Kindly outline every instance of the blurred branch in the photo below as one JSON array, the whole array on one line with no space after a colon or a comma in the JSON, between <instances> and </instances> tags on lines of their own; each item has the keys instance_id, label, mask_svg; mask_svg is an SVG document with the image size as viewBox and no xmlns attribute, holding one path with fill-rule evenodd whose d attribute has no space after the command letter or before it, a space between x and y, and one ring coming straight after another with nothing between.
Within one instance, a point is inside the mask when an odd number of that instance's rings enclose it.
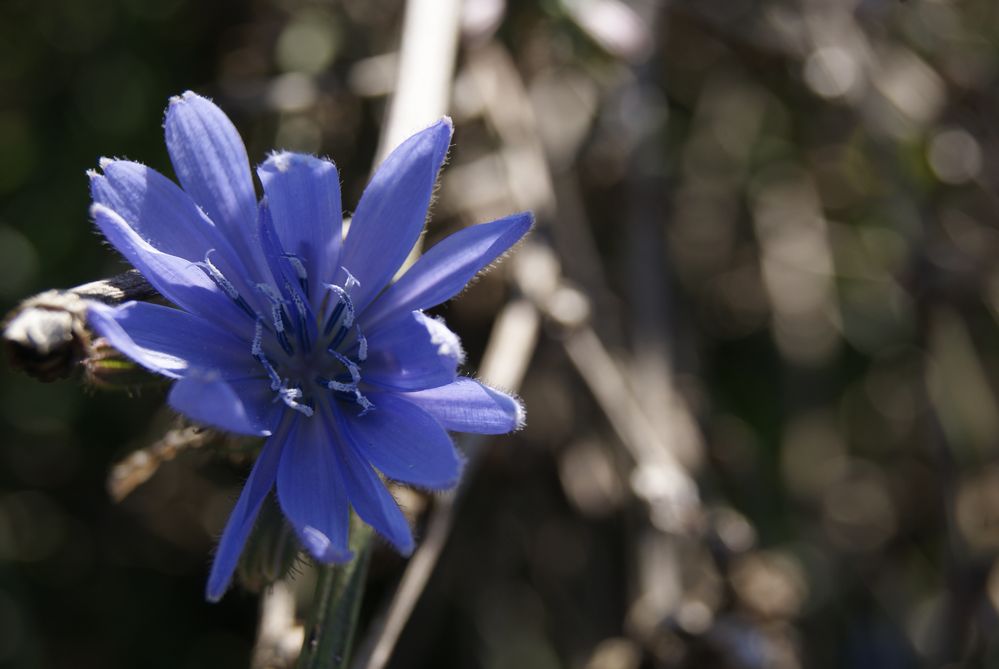
<instances>
[{"instance_id":1,"label":"blurred branch","mask_svg":"<svg viewBox=\"0 0 999 669\"><path fill-rule=\"evenodd\" d=\"M479 372L487 381L517 392L536 345L542 313L566 333L565 342L569 355L636 463L631 487L648 505L655 528L685 532L699 507L696 485L645 416L618 363L612 359L588 322L592 312L588 298L564 282L557 256L536 237L522 246L512 260L515 282L525 298L508 303L495 323ZM461 178L454 191L460 210L469 218L487 217L499 203L513 203L537 211L541 220L557 215L550 168L535 124L531 102L510 56L497 44L486 44L472 52L458 82L464 95L459 112L469 120L481 115L500 140L495 155L480 159L475 165L456 165L452 172L462 171L469 183L484 181L482 170L496 171L496 179L487 180L497 190L488 193L477 187L474 197L461 189ZM400 636L424 590L446 542L466 486L461 487L454 496L440 500L430 519L424 541L413 557L381 625L369 638L367 660L363 651L354 666L381 669L387 665ZM478 438L462 441L469 454L469 470L474 466ZM466 484L472 472L466 471Z\"/></svg>"},{"instance_id":2,"label":"blurred branch","mask_svg":"<svg viewBox=\"0 0 999 669\"><path fill-rule=\"evenodd\" d=\"M431 124L447 112L458 41L459 24L461 13L461 0L409 0L406 5L401 41L395 90L391 100L374 162L376 167L398 145L415 132Z\"/></svg>"},{"instance_id":3,"label":"blurred branch","mask_svg":"<svg viewBox=\"0 0 999 669\"><path fill-rule=\"evenodd\" d=\"M388 664L399 638L429 581L450 534L462 495L473 475L483 437L467 436L461 442L467 457L463 483L454 494L440 497L430 517L424 539L407 566L399 586L379 624L375 623L353 666L359 668L382 669ZM531 300L516 299L507 303L496 319L479 368L479 376L487 382L512 392L519 389L537 344L541 318ZM502 105L492 105L484 98L479 109L501 136L513 143L528 143L536 159L530 164L538 169L529 172L528 177L538 173L534 189L527 192L538 193L537 182L550 183L550 178L534 133L524 127L524 117L531 112L525 96L519 96ZM495 77L507 76L505 82L519 89L519 78L509 59L500 47L493 45L477 49L466 67L472 82L494 94L503 94L507 87L496 85ZM543 202L530 201L508 195L503 199L508 207L511 201L528 209L550 211L552 203L550 187L541 189ZM514 174L512 169L503 182L509 184ZM484 78L492 81L494 86L485 85Z\"/></svg>"},{"instance_id":4,"label":"blurred branch","mask_svg":"<svg viewBox=\"0 0 999 669\"><path fill-rule=\"evenodd\" d=\"M533 243L524 248L516 259L516 279L520 287L561 331L563 344L570 360L594 397L635 464L630 485L636 495L648 504L653 523L657 528L670 532L685 532L690 526L699 507L697 487L674 450L675 444L666 442L649 419L629 382L623 367L609 353L590 323L591 309L587 297L565 283L561 277L558 262L551 250L541 244ZM693 418L685 413L685 423L693 424ZM679 403L673 411L687 411Z\"/></svg>"},{"instance_id":5,"label":"blurred branch","mask_svg":"<svg viewBox=\"0 0 999 669\"><path fill-rule=\"evenodd\" d=\"M279 580L270 585L261 595L261 613L257 639L251 660L251 669L271 669L291 666L300 653L304 638L304 628L295 620L295 595L288 582Z\"/></svg>"},{"instance_id":6,"label":"blurred branch","mask_svg":"<svg viewBox=\"0 0 999 669\"><path fill-rule=\"evenodd\" d=\"M150 446L133 452L112 466L107 482L108 491L114 501L120 502L139 486L151 478L163 463L173 459L179 452L203 446L218 437L218 433L213 430L198 426L182 426L170 430L160 439Z\"/></svg>"},{"instance_id":7,"label":"blurred branch","mask_svg":"<svg viewBox=\"0 0 999 669\"><path fill-rule=\"evenodd\" d=\"M388 664L399 638L430 578L451 532L460 498L467 485L462 485L454 495L441 497L434 509L427 526L424 539L409 563L381 624L371 634L354 667L372 669L382 669ZM536 348L540 319L536 309L527 300L510 301L496 319L480 368L480 376L487 382L515 392L520 387L528 364ZM461 441L468 460L463 481L470 481L482 437L471 435Z\"/></svg>"},{"instance_id":8,"label":"blurred branch","mask_svg":"<svg viewBox=\"0 0 999 669\"><path fill-rule=\"evenodd\" d=\"M392 150L415 132L431 124L446 113L448 109L458 43L462 0L407 0L394 90L374 161L376 168ZM422 238L417 242L396 276L401 276L418 258L422 249Z\"/></svg>"}]
</instances>

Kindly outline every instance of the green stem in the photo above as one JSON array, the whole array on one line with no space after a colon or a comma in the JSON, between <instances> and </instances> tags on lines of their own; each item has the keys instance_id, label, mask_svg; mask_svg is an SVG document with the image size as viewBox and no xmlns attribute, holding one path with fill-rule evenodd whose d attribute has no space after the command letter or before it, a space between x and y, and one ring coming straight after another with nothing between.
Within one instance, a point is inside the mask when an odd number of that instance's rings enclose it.
<instances>
[{"instance_id":1,"label":"green stem","mask_svg":"<svg viewBox=\"0 0 999 669\"><path fill-rule=\"evenodd\" d=\"M362 522L354 522L350 546L356 555L351 562L341 565L319 565L317 586L306 626L306 637L295 669L341 669L348 666L361 602L363 595L372 535L371 528Z\"/></svg>"}]
</instances>

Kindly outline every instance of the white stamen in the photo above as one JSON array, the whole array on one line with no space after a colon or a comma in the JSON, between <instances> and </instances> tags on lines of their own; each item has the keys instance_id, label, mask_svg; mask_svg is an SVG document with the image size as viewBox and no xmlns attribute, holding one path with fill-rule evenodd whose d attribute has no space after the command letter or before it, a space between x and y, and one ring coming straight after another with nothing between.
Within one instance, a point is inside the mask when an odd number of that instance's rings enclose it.
<instances>
[{"instance_id":1,"label":"white stamen","mask_svg":"<svg viewBox=\"0 0 999 669\"><path fill-rule=\"evenodd\" d=\"M344 306L343 322L341 323L341 327L348 328L353 325L355 315L352 301L345 289L333 284L327 284L327 288L334 292Z\"/></svg>"},{"instance_id":2,"label":"white stamen","mask_svg":"<svg viewBox=\"0 0 999 669\"><path fill-rule=\"evenodd\" d=\"M314 412L312 408L297 401L302 397L302 391L298 388L291 388L283 387L278 391L278 395L283 402L290 408L300 412L309 417L313 416Z\"/></svg>"},{"instance_id":3,"label":"white stamen","mask_svg":"<svg viewBox=\"0 0 999 669\"><path fill-rule=\"evenodd\" d=\"M254 335L251 348L251 354L255 357L262 355L262 348L263 326L262 320L258 318L255 325Z\"/></svg>"},{"instance_id":4,"label":"white stamen","mask_svg":"<svg viewBox=\"0 0 999 669\"><path fill-rule=\"evenodd\" d=\"M361 379L360 371L357 365L352 361L342 354L336 351L329 351L349 372L353 382L355 384L359 383Z\"/></svg>"},{"instance_id":5,"label":"white stamen","mask_svg":"<svg viewBox=\"0 0 999 669\"><path fill-rule=\"evenodd\" d=\"M362 416L373 410L375 408L373 404L362 394L357 390L355 390L355 401L362 407L362 411L360 415Z\"/></svg>"},{"instance_id":6,"label":"white stamen","mask_svg":"<svg viewBox=\"0 0 999 669\"><path fill-rule=\"evenodd\" d=\"M307 271L303 263L297 256L290 254L284 255L295 271L299 279L303 281L307 280L308 276Z\"/></svg>"},{"instance_id":7,"label":"white stamen","mask_svg":"<svg viewBox=\"0 0 999 669\"><path fill-rule=\"evenodd\" d=\"M286 288L291 295L297 311L304 322L307 317L307 312L306 307L298 292L293 290L286 282Z\"/></svg>"},{"instance_id":8,"label":"white stamen","mask_svg":"<svg viewBox=\"0 0 999 669\"><path fill-rule=\"evenodd\" d=\"M349 291L352 287L360 286L360 282L351 273L346 267L341 267L341 268L347 276L347 278L344 284L344 289Z\"/></svg>"},{"instance_id":9,"label":"white stamen","mask_svg":"<svg viewBox=\"0 0 999 669\"><path fill-rule=\"evenodd\" d=\"M345 392L352 392L356 391L356 386L352 383L344 383L336 381L331 379L326 384L327 388L334 391Z\"/></svg>"},{"instance_id":10,"label":"white stamen","mask_svg":"<svg viewBox=\"0 0 999 669\"><path fill-rule=\"evenodd\" d=\"M240 295L235 287L210 260L210 256L216 249L209 249L205 255L203 263L198 263L207 269L211 277L216 283L232 300L240 300Z\"/></svg>"},{"instance_id":11,"label":"white stamen","mask_svg":"<svg viewBox=\"0 0 999 669\"><path fill-rule=\"evenodd\" d=\"M356 333L358 342L358 359L362 362L366 360L368 355L368 343L361 330L359 324L356 329Z\"/></svg>"},{"instance_id":12,"label":"white stamen","mask_svg":"<svg viewBox=\"0 0 999 669\"><path fill-rule=\"evenodd\" d=\"M284 386L283 382L266 355L261 353L257 357L258 362L263 366L269 377L271 382L270 388L273 391L279 392Z\"/></svg>"},{"instance_id":13,"label":"white stamen","mask_svg":"<svg viewBox=\"0 0 999 669\"><path fill-rule=\"evenodd\" d=\"M268 284L261 283L256 286L271 302L272 319L274 322L275 331L279 333L284 332L284 325L282 316L283 306L285 301L274 287Z\"/></svg>"}]
</instances>

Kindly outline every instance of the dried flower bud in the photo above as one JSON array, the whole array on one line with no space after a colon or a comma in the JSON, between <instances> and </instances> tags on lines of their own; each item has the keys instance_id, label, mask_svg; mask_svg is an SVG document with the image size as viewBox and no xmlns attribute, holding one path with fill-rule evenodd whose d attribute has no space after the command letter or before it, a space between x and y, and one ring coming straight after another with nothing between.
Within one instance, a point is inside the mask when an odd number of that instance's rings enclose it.
<instances>
[{"instance_id":1,"label":"dried flower bud","mask_svg":"<svg viewBox=\"0 0 999 669\"><path fill-rule=\"evenodd\" d=\"M42 381L47 382L67 377L74 371L79 361L85 357L89 342L89 336L84 325L85 303L79 296L69 292L47 291L23 303L4 326L4 343L11 365Z\"/></svg>"}]
</instances>

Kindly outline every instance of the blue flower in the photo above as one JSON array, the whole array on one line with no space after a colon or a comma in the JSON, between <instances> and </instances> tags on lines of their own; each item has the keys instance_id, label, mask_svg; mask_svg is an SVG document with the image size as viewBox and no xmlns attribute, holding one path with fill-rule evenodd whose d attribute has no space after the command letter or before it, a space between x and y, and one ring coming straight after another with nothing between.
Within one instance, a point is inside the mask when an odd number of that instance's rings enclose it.
<instances>
[{"instance_id":1,"label":"blue flower","mask_svg":"<svg viewBox=\"0 0 999 669\"><path fill-rule=\"evenodd\" d=\"M349 560L348 529L350 507L404 555L413 551L411 529L380 476L427 489L447 489L457 484L462 464L447 431L500 434L520 427L524 414L518 400L457 373L464 356L458 337L441 321L422 312L457 295L472 278L517 242L532 225L528 212L461 230L430 249L394 284L388 285L422 232L436 179L450 144L452 125L446 118L406 140L382 164L367 187L344 236L338 174L333 162L309 155L275 152L256 169L265 195L258 202L245 147L230 120L211 101L189 92L170 100L164 123L167 149L182 189L158 172L135 162L102 159L100 173L91 171L92 217L108 241L176 308L134 301L114 308L93 303L88 311L91 326L124 354L150 370L175 380L167 401L176 410L201 423L235 433L267 437L224 530L207 584L207 597L215 601L224 594L261 506L272 490L305 549L322 564Z\"/></svg>"}]
</instances>

